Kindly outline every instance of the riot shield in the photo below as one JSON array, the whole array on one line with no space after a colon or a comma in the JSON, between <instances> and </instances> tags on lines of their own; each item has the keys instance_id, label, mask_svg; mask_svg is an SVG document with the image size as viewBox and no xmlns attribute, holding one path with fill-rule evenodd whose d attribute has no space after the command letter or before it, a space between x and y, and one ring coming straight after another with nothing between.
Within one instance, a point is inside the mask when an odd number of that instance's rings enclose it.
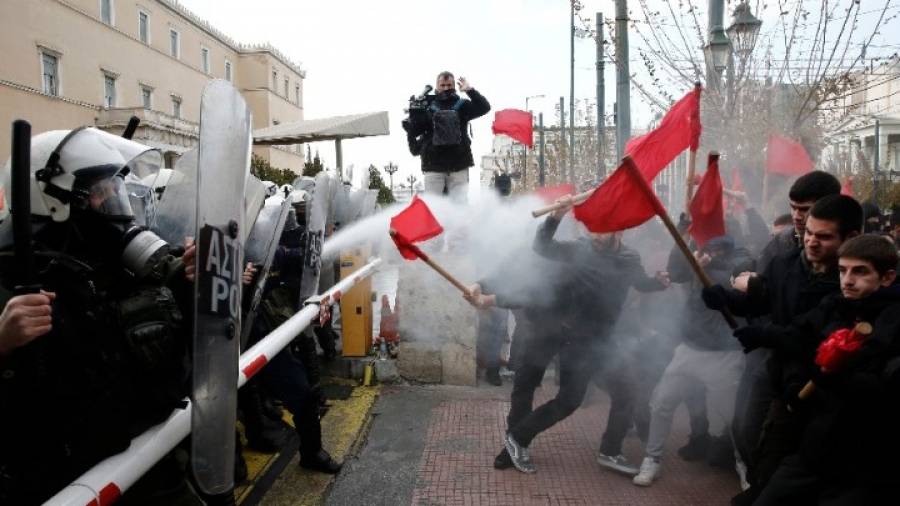
<instances>
[{"instance_id":1,"label":"riot shield","mask_svg":"<svg viewBox=\"0 0 900 506\"><path fill-rule=\"evenodd\" d=\"M244 194L249 168L251 141L251 114L243 98L228 81L214 79L205 88L201 100L200 131L196 204L196 265L194 347L192 405L192 469L199 488L207 495L228 495L233 489L238 370L243 260Z\"/></svg>"},{"instance_id":2,"label":"riot shield","mask_svg":"<svg viewBox=\"0 0 900 506\"><path fill-rule=\"evenodd\" d=\"M198 150L196 148L190 150L180 157L165 185L161 192L157 206L155 221L151 228L158 236L173 246L179 246L184 244L187 237L194 237L196 227Z\"/></svg>"},{"instance_id":3,"label":"riot shield","mask_svg":"<svg viewBox=\"0 0 900 506\"><path fill-rule=\"evenodd\" d=\"M331 177L323 171L315 177L315 186L307 203L306 218L306 249L304 253L303 270L300 293L301 302L318 293L320 270L322 261L321 256L328 209L327 205L331 195Z\"/></svg>"},{"instance_id":4,"label":"riot shield","mask_svg":"<svg viewBox=\"0 0 900 506\"><path fill-rule=\"evenodd\" d=\"M252 174L248 174L245 190L245 195L244 199L245 207L244 233L242 236L242 240L245 244L253 227L259 213L264 205L266 197L266 187L264 183Z\"/></svg>"},{"instance_id":5,"label":"riot shield","mask_svg":"<svg viewBox=\"0 0 900 506\"><path fill-rule=\"evenodd\" d=\"M288 199L273 197L266 201L266 205L262 208L250 233L246 246L245 262L252 262L257 269L257 275L251 293L251 300L242 323L241 342L242 350L246 346L256 313L262 298L268 273L273 261L291 204Z\"/></svg>"}]
</instances>

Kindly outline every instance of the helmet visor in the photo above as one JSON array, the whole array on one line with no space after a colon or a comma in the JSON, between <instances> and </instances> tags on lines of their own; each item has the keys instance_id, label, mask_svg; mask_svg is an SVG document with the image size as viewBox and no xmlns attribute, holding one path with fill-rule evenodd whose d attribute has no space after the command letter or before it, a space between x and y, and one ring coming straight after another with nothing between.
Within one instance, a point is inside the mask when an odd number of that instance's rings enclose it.
<instances>
[{"instance_id":1,"label":"helmet visor","mask_svg":"<svg viewBox=\"0 0 900 506\"><path fill-rule=\"evenodd\" d=\"M105 176L99 174L95 177L84 177L81 170L76 180L75 189L81 197L82 208L92 211L110 218L132 220L135 216L129 198L129 192L126 186L124 171L118 171L110 175Z\"/></svg>"}]
</instances>

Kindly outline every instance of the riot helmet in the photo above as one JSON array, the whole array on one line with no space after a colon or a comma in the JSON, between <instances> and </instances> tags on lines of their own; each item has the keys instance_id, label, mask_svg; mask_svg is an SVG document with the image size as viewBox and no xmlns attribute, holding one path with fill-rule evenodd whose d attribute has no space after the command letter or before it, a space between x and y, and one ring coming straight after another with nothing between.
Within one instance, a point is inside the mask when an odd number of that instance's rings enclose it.
<instances>
[{"instance_id":1,"label":"riot helmet","mask_svg":"<svg viewBox=\"0 0 900 506\"><path fill-rule=\"evenodd\" d=\"M142 144L93 128L83 127L69 131L61 130L42 133L32 138L31 174L32 178L30 187L32 216L44 222L68 223L75 227L87 250L95 253L104 260L118 258L124 267L137 275L145 274L147 261L167 244L145 228L147 222L146 205L152 206L152 193L142 180L153 177L162 165L162 157L159 151ZM10 171L8 163L4 175L4 188L10 188ZM131 192L142 206L137 215L132 205Z\"/></svg>"}]
</instances>

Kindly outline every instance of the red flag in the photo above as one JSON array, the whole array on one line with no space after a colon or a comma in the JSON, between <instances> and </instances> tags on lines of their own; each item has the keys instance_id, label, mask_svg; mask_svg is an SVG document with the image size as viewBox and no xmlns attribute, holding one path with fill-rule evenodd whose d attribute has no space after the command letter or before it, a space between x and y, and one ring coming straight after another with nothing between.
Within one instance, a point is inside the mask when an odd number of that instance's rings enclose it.
<instances>
[{"instance_id":1,"label":"red flag","mask_svg":"<svg viewBox=\"0 0 900 506\"><path fill-rule=\"evenodd\" d=\"M643 183L647 188L660 171L685 149L697 150L701 128L699 116L700 90L698 85L674 105L662 120L658 128L643 136L630 141L626 147L626 153L636 166ZM623 170L624 162L583 204L574 207L574 217L584 223L591 232L597 233L619 231L640 225L657 213L658 199L651 193L653 199L648 198L640 185Z\"/></svg>"},{"instance_id":2,"label":"red flag","mask_svg":"<svg viewBox=\"0 0 900 506\"><path fill-rule=\"evenodd\" d=\"M492 126L492 130L495 135L500 134L504 134L521 143L531 147L533 146L533 118L530 112L513 109L504 109L495 113L495 118Z\"/></svg>"},{"instance_id":3,"label":"red flag","mask_svg":"<svg viewBox=\"0 0 900 506\"><path fill-rule=\"evenodd\" d=\"M703 177L695 195L689 206L692 221L688 231L701 250L710 239L721 236L725 234L725 228L723 202L723 187L718 168L718 155L711 155L707 170Z\"/></svg>"},{"instance_id":4,"label":"red flag","mask_svg":"<svg viewBox=\"0 0 900 506\"><path fill-rule=\"evenodd\" d=\"M409 206L390 220L390 229L396 233L392 237L403 258L413 260L417 258L416 247L413 243L424 241L434 237L443 232L443 228L437 221L424 201L415 196Z\"/></svg>"},{"instance_id":5,"label":"red flag","mask_svg":"<svg viewBox=\"0 0 900 506\"><path fill-rule=\"evenodd\" d=\"M546 187L539 187L534 190L534 194L540 198L546 203L551 204L555 202L559 198L563 196L575 193L575 186L572 184L563 184L558 186Z\"/></svg>"},{"instance_id":6,"label":"red flag","mask_svg":"<svg viewBox=\"0 0 900 506\"><path fill-rule=\"evenodd\" d=\"M848 176L843 181L841 188L840 194L846 196L855 197L854 194L853 182L852 178Z\"/></svg>"},{"instance_id":7,"label":"red flag","mask_svg":"<svg viewBox=\"0 0 900 506\"><path fill-rule=\"evenodd\" d=\"M768 139L766 165L766 171L770 173L779 174L789 176L799 176L814 170L814 164L802 144L789 138L775 134L771 134Z\"/></svg>"}]
</instances>

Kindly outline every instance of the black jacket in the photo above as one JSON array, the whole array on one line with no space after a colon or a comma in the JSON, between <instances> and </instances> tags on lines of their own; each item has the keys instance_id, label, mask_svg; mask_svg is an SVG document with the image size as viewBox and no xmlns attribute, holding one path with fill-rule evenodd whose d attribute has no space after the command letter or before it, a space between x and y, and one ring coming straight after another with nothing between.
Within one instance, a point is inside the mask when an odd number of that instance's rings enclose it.
<instances>
[{"instance_id":1,"label":"black jacket","mask_svg":"<svg viewBox=\"0 0 900 506\"><path fill-rule=\"evenodd\" d=\"M771 322L780 325L787 325L796 317L814 308L825 296L840 291L837 269L821 274L813 273L801 250L796 249L772 259L759 275L750 279L747 292L743 293L730 289L726 290L728 308L736 315L752 317L769 316Z\"/></svg>"},{"instance_id":2,"label":"black jacket","mask_svg":"<svg viewBox=\"0 0 900 506\"><path fill-rule=\"evenodd\" d=\"M792 225L782 230L779 234L771 238L762 250L757 261L757 265L759 269L765 269L772 259L778 256L798 252L802 247L801 239L797 235Z\"/></svg>"},{"instance_id":3,"label":"black jacket","mask_svg":"<svg viewBox=\"0 0 900 506\"><path fill-rule=\"evenodd\" d=\"M557 320L573 335L604 340L608 339L623 307L629 288L633 287L639 291L646 292L662 290L666 287L655 278L647 276L638 253L624 246L615 251L602 251L597 249L589 239L564 242L556 241L553 237L560 222L551 216L538 229L534 243L534 250L543 257L563 264L556 292Z\"/></svg>"},{"instance_id":4,"label":"black jacket","mask_svg":"<svg viewBox=\"0 0 900 506\"><path fill-rule=\"evenodd\" d=\"M807 346L804 350L806 371L816 386L814 395L796 405L810 417L804 433L800 453L807 464L825 478L848 481L857 485L894 483L900 470L897 456L900 452L900 336L900 288L896 286L881 290L863 300L854 301L835 296L827 298L816 309L797 319L790 331L805 336ZM833 373L822 373L813 361L815 347L836 329L850 328L859 320L872 323L874 331L843 368Z\"/></svg>"},{"instance_id":5,"label":"black jacket","mask_svg":"<svg viewBox=\"0 0 900 506\"><path fill-rule=\"evenodd\" d=\"M490 111L490 103L477 91L471 88L467 93L469 99L463 99L463 104L459 112L462 139L459 145L451 146L440 146L436 147L432 145L432 128L429 120L414 125L408 133L410 137L415 139L421 154L423 172L454 172L472 167L474 163L471 147L471 141L468 134L468 122L482 116ZM458 95L454 95L448 100L440 101L435 98L435 102L441 110L451 109L458 99Z\"/></svg>"}]
</instances>

